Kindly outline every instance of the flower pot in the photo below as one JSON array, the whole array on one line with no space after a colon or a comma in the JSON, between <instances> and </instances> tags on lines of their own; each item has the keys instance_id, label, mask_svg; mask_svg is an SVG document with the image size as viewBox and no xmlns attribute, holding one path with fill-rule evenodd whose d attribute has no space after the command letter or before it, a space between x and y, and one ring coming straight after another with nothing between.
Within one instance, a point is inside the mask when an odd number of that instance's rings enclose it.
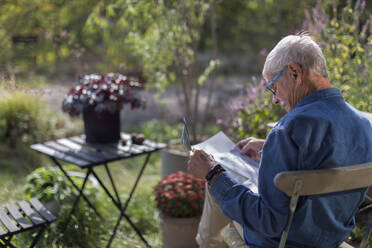
<instances>
[{"instance_id":1,"label":"flower pot","mask_svg":"<svg viewBox=\"0 0 372 248\"><path fill-rule=\"evenodd\" d=\"M187 172L187 163L188 159L186 153L184 152L179 151L170 149L163 149L162 152L162 173L161 171L162 178L170 174L175 173L179 171Z\"/></svg>"},{"instance_id":2,"label":"flower pot","mask_svg":"<svg viewBox=\"0 0 372 248\"><path fill-rule=\"evenodd\" d=\"M118 111L112 113L108 111L104 111L99 113L95 112L93 106L88 108L84 109L83 113L84 127L86 139L86 142L95 143L114 143L120 141L120 112Z\"/></svg>"},{"instance_id":3,"label":"flower pot","mask_svg":"<svg viewBox=\"0 0 372 248\"><path fill-rule=\"evenodd\" d=\"M198 246L195 239L197 233L198 227L200 221L200 217L184 218L175 218L164 215L161 215L162 222L163 242L163 248L197 248Z\"/></svg>"}]
</instances>

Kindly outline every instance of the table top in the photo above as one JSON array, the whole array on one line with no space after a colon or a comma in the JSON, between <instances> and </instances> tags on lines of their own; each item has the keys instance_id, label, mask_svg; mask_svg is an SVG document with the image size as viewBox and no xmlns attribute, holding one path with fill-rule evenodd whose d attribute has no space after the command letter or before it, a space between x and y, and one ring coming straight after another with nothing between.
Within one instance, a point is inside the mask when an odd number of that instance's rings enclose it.
<instances>
[{"instance_id":1,"label":"table top","mask_svg":"<svg viewBox=\"0 0 372 248\"><path fill-rule=\"evenodd\" d=\"M121 133L122 140L126 140L126 143L124 147L119 141L119 144L111 143L106 144L100 143L86 143L84 135L77 136L59 139L31 145L31 149L32 149L49 156L66 162L74 164L80 167L89 167L115 161L122 159L131 158L136 156L154 152L167 146L163 143L156 142L145 139L142 145L133 144L131 140L131 135L126 133Z\"/></svg>"}]
</instances>

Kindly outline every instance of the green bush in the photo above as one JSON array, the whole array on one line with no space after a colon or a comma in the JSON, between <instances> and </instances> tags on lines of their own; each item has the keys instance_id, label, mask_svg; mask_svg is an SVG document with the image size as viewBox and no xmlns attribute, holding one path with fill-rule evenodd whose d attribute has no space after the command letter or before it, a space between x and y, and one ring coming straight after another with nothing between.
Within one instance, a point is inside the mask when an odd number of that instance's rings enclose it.
<instances>
[{"instance_id":1,"label":"green bush","mask_svg":"<svg viewBox=\"0 0 372 248\"><path fill-rule=\"evenodd\" d=\"M70 213L71 206L64 206L61 210L59 216L58 221L53 224L46 236L44 243L46 248L53 247L92 248L100 248L105 246L107 231L102 222L96 215L94 211L87 205L85 201L81 199L81 201L72 216L66 230L63 230Z\"/></svg>"},{"instance_id":2,"label":"green bush","mask_svg":"<svg viewBox=\"0 0 372 248\"><path fill-rule=\"evenodd\" d=\"M0 139L2 143L13 148L18 145L35 143L40 142L57 137L61 137L78 133L79 131L79 125L69 119L61 113L56 113L47 108L38 95L31 93L30 89L20 86L22 90L10 90L3 86L0 81L0 89L1 93L0 104Z\"/></svg>"},{"instance_id":3,"label":"green bush","mask_svg":"<svg viewBox=\"0 0 372 248\"><path fill-rule=\"evenodd\" d=\"M62 171L57 167L43 167L35 170L29 175L27 177L27 182L25 187L25 191L26 195L30 198L35 197L45 203L56 202L60 205L70 205L77 195L77 191L75 190L73 186L64 175ZM98 191L94 186L88 182L85 187L85 194L92 199L96 198ZM64 169L67 171L71 171L76 170L76 166L65 167L65 165ZM76 180L76 184L81 188L83 180Z\"/></svg>"},{"instance_id":4,"label":"green bush","mask_svg":"<svg viewBox=\"0 0 372 248\"><path fill-rule=\"evenodd\" d=\"M57 167L45 167L43 168L38 168L27 177L27 183L25 187L25 192L29 198L36 197L45 204L56 202L61 209L54 214L59 216L56 222L47 230L41 243L40 247L73 247L82 248L101 247L102 237L106 232L101 222L81 197L78 207L72 215L70 222L65 231L63 230L65 222L68 218L73 202L77 195L77 191ZM84 193L92 201L94 205L99 206L97 199L98 189L88 182L85 187ZM79 187L81 187L83 180L74 180ZM77 167L64 167L68 171Z\"/></svg>"},{"instance_id":5,"label":"green bush","mask_svg":"<svg viewBox=\"0 0 372 248\"><path fill-rule=\"evenodd\" d=\"M30 144L41 142L58 137L64 137L75 134L79 131L79 126L69 120L61 113L55 113L49 110L44 104L40 97L25 87L14 83L14 87L10 88L0 81L0 166L5 166L11 162L28 169L24 172L30 172L33 168L41 166L44 162L44 158L34 151L29 148Z\"/></svg>"},{"instance_id":6,"label":"green bush","mask_svg":"<svg viewBox=\"0 0 372 248\"><path fill-rule=\"evenodd\" d=\"M285 112L280 106L272 104L271 99L271 95L269 95L265 89L265 87L262 83L258 83L256 78L253 76L253 83L246 90L244 94L232 100L229 104L230 110L228 116L224 116L217 120L217 124L220 124L230 137L237 141L250 136L261 138L265 138L270 129L267 125L268 123L278 121Z\"/></svg>"},{"instance_id":7,"label":"green bush","mask_svg":"<svg viewBox=\"0 0 372 248\"><path fill-rule=\"evenodd\" d=\"M335 1L333 7L318 1L318 5L312 10L312 15L307 12L307 19L304 26L309 30L311 34L319 43L326 58L330 82L335 86L342 90L344 98L358 109L363 111L372 112L372 38L371 25L372 15L365 12L366 1L356 1L355 6L351 6L352 1L348 1L345 7Z\"/></svg>"},{"instance_id":8,"label":"green bush","mask_svg":"<svg viewBox=\"0 0 372 248\"><path fill-rule=\"evenodd\" d=\"M16 147L17 144L21 143L25 143L27 144L47 139L53 132L52 122L50 121L50 117L43 106L41 101L35 96L27 95L21 92L12 92L9 96L0 100L0 139L6 144L12 147Z\"/></svg>"},{"instance_id":9,"label":"green bush","mask_svg":"<svg viewBox=\"0 0 372 248\"><path fill-rule=\"evenodd\" d=\"M180 135L182 131L183 125L181 121L177 124L168 124L167 122L160 120L153 120L142 124L137 131L142 133L146 136L145 137L151 140L161 142L167 143L171 140L175 140L180 138Z\"/></svg>"}]
</instances>

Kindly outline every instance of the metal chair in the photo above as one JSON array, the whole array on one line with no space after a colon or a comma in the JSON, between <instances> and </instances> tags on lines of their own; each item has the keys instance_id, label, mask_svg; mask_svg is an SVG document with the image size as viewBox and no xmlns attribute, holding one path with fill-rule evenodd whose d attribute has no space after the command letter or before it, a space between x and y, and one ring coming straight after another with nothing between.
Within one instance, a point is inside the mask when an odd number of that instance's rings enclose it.
<instances>
[{"instance_id":1,"label":"metal chair","mask_svg":"<svg viewBox=\"0 0 372 248\"><path fill-rule=\"evenodd\" d=\"M315 195L338 192L372 186L372 163L365 163L365 164L327 169L303 171L291 171L279 173L274 179L275 186L291 198L289 206L290 212L288 223L282 234L279 246L279 248L284 248L296 208L298 200L300 196ZM367 239L372 226L372 219L367 228L359 247L361 248L365 248L367 244ZM345 243L340 247L353 247Z\"/></svg>"},{"instance_id":2,"label":"metal chair","mask_svg":"<svg viewBox=\"0 0 372 248\"><path fill-rule=\"evenodd\" d=\"M47 210L39 200L35 198L33 198L28 201L21 201L16 204L9 204L4 208L0 208L0 248L16 248L11 242L14 236L18 234L36 229L40 229L34 238L30 246L30 248L34 247L41 237L45 229L49 224L57 219L51 212Z\"/></svg>"}]
</instances>

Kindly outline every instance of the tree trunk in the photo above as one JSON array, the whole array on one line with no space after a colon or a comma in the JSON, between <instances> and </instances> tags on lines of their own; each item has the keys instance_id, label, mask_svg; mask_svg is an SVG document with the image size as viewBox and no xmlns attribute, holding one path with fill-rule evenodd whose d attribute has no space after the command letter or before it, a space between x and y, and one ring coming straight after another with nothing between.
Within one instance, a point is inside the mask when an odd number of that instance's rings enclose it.
<instances>
[{"instance_id":1,"label":"tree trunk","mask_svg":"<svg viewBox=\"0 0 372 248\"><path fill-rule=\"evenodd\" d=\"M206 123L210 112L210 107L212 100L213 95L216 85L216 72L214 69L211 74L208 90L207 97L207 101L204 112L204 116L203 123ZM218 56L217 38L216 33L216 26L215 7L215 3L212 3L211 8L210 22L211 28L212 43L213 53L213 60L216 60Z\"/></svg>"}]
</instances>

